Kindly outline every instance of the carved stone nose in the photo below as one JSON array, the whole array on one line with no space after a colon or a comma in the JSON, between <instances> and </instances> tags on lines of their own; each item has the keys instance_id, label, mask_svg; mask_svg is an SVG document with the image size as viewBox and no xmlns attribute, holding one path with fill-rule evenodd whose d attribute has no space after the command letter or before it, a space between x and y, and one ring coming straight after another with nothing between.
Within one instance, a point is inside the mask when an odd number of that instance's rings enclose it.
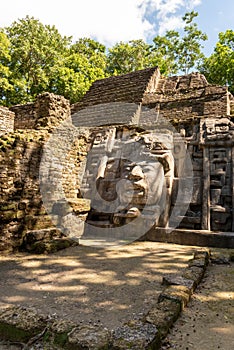
<instances>
[{"instance_id":1,"label":"carved stone nose","mask_svg":"<svg viewBox=\"0 0 234 350\"><path fill-rule=\"evenodd\" d=\"M141 167L137 165L138 166L134 166L129 175L129 179L136 180L140 180L144 178L144 174Z\"/></svg>"}]
</instances>

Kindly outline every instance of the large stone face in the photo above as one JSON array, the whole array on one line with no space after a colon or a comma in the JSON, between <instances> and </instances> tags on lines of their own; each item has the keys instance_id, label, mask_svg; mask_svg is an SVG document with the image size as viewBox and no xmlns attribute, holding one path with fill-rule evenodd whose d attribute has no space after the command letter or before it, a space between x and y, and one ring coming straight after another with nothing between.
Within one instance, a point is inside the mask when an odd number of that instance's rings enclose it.
<instances>
[{"instance_id":1,"label":"large stone face","mask_svg":"<svg viewBox=\"0 0 234 350\"><path fill-rule=\"evenodd\" d=\"M166 202L171 201L168 197L166 201L167 192L171 190L173 179L172 161L169 166L169 156L172 150L162 150L162 145L152 133L137 133L135 127L113 128L107 128L105 132L95 138L93 146L89 154L83 179L81 190L91 200L91 210L88 217L88 223L95 226L103 227L107 226L111 228L121 227L139 217L148 219L152 225L159 222L160 216L164 210L164 216L166 216Z\"/></svg>"}]
</instances>

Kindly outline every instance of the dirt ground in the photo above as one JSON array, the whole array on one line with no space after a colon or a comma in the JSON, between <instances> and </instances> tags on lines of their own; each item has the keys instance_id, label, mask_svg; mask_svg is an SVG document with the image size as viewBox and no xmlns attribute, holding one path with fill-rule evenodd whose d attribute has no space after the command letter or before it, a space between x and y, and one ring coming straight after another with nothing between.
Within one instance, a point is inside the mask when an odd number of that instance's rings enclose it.
<instances>
[{"instance_id":1,"label":"dirt ground","mask_svg":"<svg viewBox=\"0 0 234 350\"><path fill-rule=\"evenodd\" d=\"M169 349L192 350L213 350L217 349L224 350L229 350L234 349L234 262L229 265L219 265L213 264L209 265L202 283L200 284L187 307L183 312L181 316L174 325L164 342L161 350Z\"/></svg>"},{"instance_id":2,"label":"dirt ground","mask_svg":"<svg viewBox=\"0 0 234 350\"><path fill-rule=\"evenodd\" d=\"M197 247L147 242L140 242L114 249L100 249L83 246L69 248L52 255L38 255L20 254L0 257L1 272L0 283L0 309L13 305L19 305L36 308L40 313L77 322L99 322L111 329L130 319L139 317L150 309L156 302L158 296L162 289L161 281L163 275L177 273L186 266ZM198 288L191 301L171 331L164 343L162 349L201 349L210 350L216 349L229 350L234 348L233 340L234 326L233 297L233 279L234 265L217 265L211 264L208 269L204 280ZM0 343L0 350L11 349L17 349Z\"/></svg>"},{"instance_id":3,"label":"dirt ground","mask_svg":"<svg viewBox=\"0 0 234 350\"><path fill-rule=\"evenodd\" d=\"M111 329L116 327L128 319L139 316L147 311L157 300L158 296L162 289L161 283L163 274L176 273L186 266L187 261L191 258L195 248L175 245L166 245L158 243L143 242L124 246L117 249L99 249L82 246L70 248L52 255L39 255L19 254L12 256L1 256L0 299L0 308L15 304L30 307L35 307L41 314L48 314L77 322L99 322Z\"/></svg>"}]
</instances>

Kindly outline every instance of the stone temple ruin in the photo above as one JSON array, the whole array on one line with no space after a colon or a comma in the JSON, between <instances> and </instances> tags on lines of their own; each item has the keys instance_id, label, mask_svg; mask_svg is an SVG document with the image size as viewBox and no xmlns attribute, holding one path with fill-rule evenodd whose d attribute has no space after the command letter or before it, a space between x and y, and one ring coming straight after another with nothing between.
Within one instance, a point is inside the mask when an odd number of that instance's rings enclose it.
<instances>
[{"instance_id":1,"label":"stone temple ruin","mask_svg":"<svg viewBox=\"0 0 234 350\"><path fill-rule=\"evenodd\" d=\"M0 155L1 159L0 184L1 199L0 206L0 249L11 251L19 249L38 252L51 251L77 243L78 239L98 237L121 239L145 239L205 246L234 247L234 141L233 98L227 87L209 84L203 75L198 73L163 78L157 68L150 68L120 76L116 76L96 81L81 101L71 106L65 98L47 93L38 96L36 102L14 106L9 109L0 106Z\"/></svg>"}]
</instances>

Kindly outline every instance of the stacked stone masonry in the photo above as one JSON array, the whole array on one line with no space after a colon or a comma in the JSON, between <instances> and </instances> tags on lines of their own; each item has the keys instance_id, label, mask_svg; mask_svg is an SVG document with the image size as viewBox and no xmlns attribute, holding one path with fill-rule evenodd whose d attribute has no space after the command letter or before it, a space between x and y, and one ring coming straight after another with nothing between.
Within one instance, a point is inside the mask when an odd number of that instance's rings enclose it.
<instances>
[{"instance_id":1,"label":"stacked stone masonry","mask_svg":"<svg viewBox=\"0 0 234 350\"><path fill-rule=\"evenodd\" d=\"M14 129L14 118L15 116L13 112L12 112L7 108L0 106L0 136L6 133L12 132Z\"/></svg>"},{"instance_id":2,"label":"stacked stone masonry","mask_svg":"<svg viewBox=\"0 0 234 350\"><path fill-rule=\"evenodd\" d=\"M0 240L0 250L9 251L26 248L30 242L34 243L36 237L54 238L56 239L64 236L62 230L56 229L57 227L43 204L40 182L40 168L43 175L43 168L42 159L44 148L51 136L52 131L57 127L65 122L69 124L70 110L69 102L62 97L47 93L39 96L35 104L30 104L32 113L29 112L29 103L25 109L24 106L17 106L15 110L20 111L20 119L24 120L24 124L20 124L22 128L17 130L6 133L0 138L0 229L1 233ZM85 157L88 141L86 142L88 131L79 135L80 138L72 146L67 155L63 160L62 184L64 189L63 198L73 202L77 198L77 194L79 190L77 186L77 176L80 165ZM31 117L36 109L37 115L35 127L33 131L30 118L22 118L22 111L28 113ZM76 212L88 210L85 209L82 200L76 206ZM59 178L60 173L53 173L53 181L56 183ZM48 187L48 196L54 190L52 182ZM65 138L70 134L67 128ZM63 152L62 147L62 143L59 149ZM12 116L13 112L8 112ZM33 247L28 247L31 251ZM57 169L51 169L52 172ZM18 113L15 117L17 120Z\"/></svg>"},{"instance_id":3,"label":"stacked stone masonry","mask_svg":"<svg viewBox=\"0 0 234 350\"><path fill-rule=\"evenodd\" d=\"M28 103L24 105L16 105L12 107L11 106L11 111L16 115L14 128L15 130L22 129L35 129L37 116L36 109L34 103Z\"/></svg>"},{"instance_id":4,"label":"stacked stone masonry","mask_svg":"<svg viewBox=\"0 0 234 350\"><path fill-rule=\"evenodd\" d=\"M37 230L52 230L54 237L73 235L74 227L68 223L70 218L75 215L94 224L94 232L96 227L118 227L131 221L142 212L144 204L136 197L134 211L130 207L118 208L117 212L106 215L94 198L91 189L91 184L98 180L100 194L108 202L114 201L116 196L116 183L124 178L126 165L120 159L127 156L123 148L127 150L136 147L140 150L146 148L145 155L153 162L159 161L158 170L163 168L167 202L164 212L157 216L153 224L157 226L165 227L176 224L173 220L180 217L180 207L189 206L181 217L179 227L192 230L234 231L234 125L232 117L233 105L233 98L226 87L209 84L203 75L195 73L186 76L162 78L157 67L120 76L96 81L81 101L71 106L65 98L47 93L38 96L35 102L11 107L11 111L4 107L0 108L1 131L0 148L1 167L0 176L0 250L14 250L25 245L27 234L33 231L33 238ZM180 160L181 148L181 136L189 155L192 165L193 173L185 172ZM180 187L192 186L192 195L187 204L186 196L180 199L178 193ZM153 217L152 212L159 205L154 203L144 213L146 221ZM178 132L165 132L167 120ZM74 228L82 235L82 225ZM51 154L45 157L45 150L51 150ZM91 205L99 206L99 211L93 209ZM160 132L161 141L156 141ZM47 206L43 203L46 197ZM44 194L43 200L41 190Z\"/></svg>"}]
</instances>

